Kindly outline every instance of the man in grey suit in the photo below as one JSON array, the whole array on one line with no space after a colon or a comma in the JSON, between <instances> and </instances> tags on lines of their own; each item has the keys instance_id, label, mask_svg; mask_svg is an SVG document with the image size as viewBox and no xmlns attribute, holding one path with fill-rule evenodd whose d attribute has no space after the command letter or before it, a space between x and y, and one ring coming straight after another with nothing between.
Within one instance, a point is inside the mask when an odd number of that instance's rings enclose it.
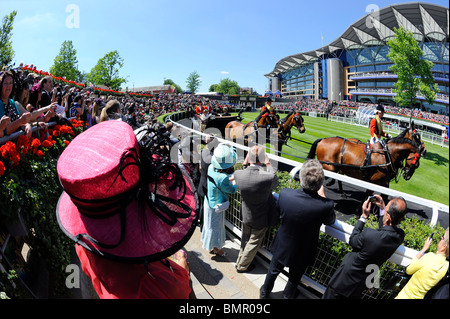
<instances>
[{"instance_id":1,"label":"man in grey suit","mask_svg":"<svg viewBox=\"0 0 450 319\"><path fill-rule=\"evenodd\" d=\"M243 170L235 171L234 176L235 182L241 194L243 225L241 247L235 266L238 273L253 271L255 266L252 262L260 246L268 227L269 210L274 208L274 201L272 192L278 185L278 179L266 154L264 147L256 145L251 148L243 164L248 167ZM264 163L266 167L266 171L261 167Z\"/></svg>"}]
</instances>

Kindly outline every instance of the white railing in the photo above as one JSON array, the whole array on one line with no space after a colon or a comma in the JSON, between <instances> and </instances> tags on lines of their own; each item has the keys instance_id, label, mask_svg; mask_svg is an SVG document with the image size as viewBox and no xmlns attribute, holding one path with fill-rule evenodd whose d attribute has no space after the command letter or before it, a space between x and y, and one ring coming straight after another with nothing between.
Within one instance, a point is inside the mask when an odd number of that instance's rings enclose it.
<instances>
[{"instance_id":1,"label":"white railing","mask_svg":"<svg viewBox=\"0 0 450 319\"><path fill-rule=\"evenodd\" d=\"M401 196L408 202L431 208L433 213L430 221L430 225L435 226L438 220L439 212L449 213L449 206L433 201L384 187L343 175L335 173L329 171L325 171L325 176L340 181L365 189L382 194L396 197ZM322 226L321 231L331 236L348 244L350 235L354 227L348 224L336 220L335 225L327 226ZM402 266L407 266L418 251L404 246L400 246L395 253L391 256L390 261ZM270 154L267 156L272 160L286 164L294 167L289 174L293 177L298 173L302 166L302 163ZM208 135L180 124L168 118L175 125L191 133L197 134L204 137ZM236 148L244 151L248 151L249 147L226 140L222 138L218 138L219 142L227 143Z\"/></svg>"}]
</instances>

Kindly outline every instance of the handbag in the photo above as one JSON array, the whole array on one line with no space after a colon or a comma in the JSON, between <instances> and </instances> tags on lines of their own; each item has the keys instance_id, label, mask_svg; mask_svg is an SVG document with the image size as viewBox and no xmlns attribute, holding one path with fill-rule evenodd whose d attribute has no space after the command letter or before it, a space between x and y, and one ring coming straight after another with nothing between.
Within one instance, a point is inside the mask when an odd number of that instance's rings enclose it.
<instances>
[{"instance_id":1,"label":"handbag","mask_svg":"<svg viewBox=\"0 0 450 319\"><path fill-rule=\"evenodd\" d=\"M403 288L412 276L405 273L407 272L403 271L393 271L392 275L391 276L385 283L383 287L384 290L393 293L399 293Z\"/></svg>"},{"instance_id":2,"label":"handbag","mask_svg":"<svg viewBox=\"0 0 450 319\"><path fill-rule=\"evenodd\" d=\"M230 204L230 202L228 201L225 202L216 204L215 208L215 212L217 213L221 213L225 211L229 208Z\"/></svg>"}]
</instances>

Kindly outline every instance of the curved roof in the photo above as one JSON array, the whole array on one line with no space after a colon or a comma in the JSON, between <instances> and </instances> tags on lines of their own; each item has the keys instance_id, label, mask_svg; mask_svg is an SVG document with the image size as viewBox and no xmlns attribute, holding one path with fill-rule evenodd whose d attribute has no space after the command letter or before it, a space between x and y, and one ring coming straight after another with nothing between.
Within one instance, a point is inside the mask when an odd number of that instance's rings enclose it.
<instances>
[{"instance_id":1,"label":"curved roof","mask_svg":"<svg viewBox=\"0 0 450 319\"><path fill-rule=\"evenodd\" d=\"M409 2L407 3L397 4L391 5L370 13L354 23L337 39L323 47L312 51L291 55L280 60L275 66L274 70L270 73L265 75L267 77L272 77L291 69L319 60L319 57L324 54L328 54L341 49L350 49L363 48L367 46L378 45L384 45L390 38L395 37L394 28L402 27L412 32L414 36L418 41L422 41L424 37L438 41L442 41L448 37L449 15L449 8L438 5L420 2Z\"/></svg>"}]
</instances>

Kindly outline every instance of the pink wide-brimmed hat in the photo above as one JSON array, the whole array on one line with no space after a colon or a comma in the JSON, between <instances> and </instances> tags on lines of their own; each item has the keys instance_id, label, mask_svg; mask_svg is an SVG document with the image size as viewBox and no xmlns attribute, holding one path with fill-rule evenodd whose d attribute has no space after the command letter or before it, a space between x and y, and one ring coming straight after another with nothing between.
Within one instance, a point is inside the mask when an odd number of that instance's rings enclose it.
<instances>
[{"instance_id":1,"label":"pink wide-brimmed hat","mask_svg":"<svg viewBox=\"0 0 450 319\"><path fill-rule=\"evenodd\" d=\"M106 121L96 125L81 134L67 147L58 160L57 169L61 184L64 189L57 206L57 218L62 231L77 243L92 252L110 259L126 262L149 262L166 258L176 252L189 240L196 226L197 217L196 212L198 202L192 180L175 165L156 152L152 154L145 147L140 147L132 128L123 121ZM158 146L156 150L164 150Z\"/></svg>"}]
</instances>

